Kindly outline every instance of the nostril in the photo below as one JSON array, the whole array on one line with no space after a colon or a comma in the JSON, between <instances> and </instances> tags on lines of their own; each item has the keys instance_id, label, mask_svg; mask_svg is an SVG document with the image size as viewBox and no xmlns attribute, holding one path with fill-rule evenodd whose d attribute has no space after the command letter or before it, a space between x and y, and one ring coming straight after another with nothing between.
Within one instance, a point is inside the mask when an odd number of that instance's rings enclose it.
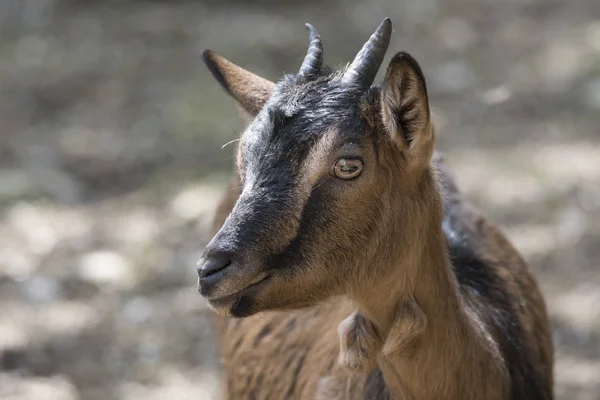
<instances>
[{"instance_id":1,"label":"nostril","mask_svg":"<svg viewBox=\"0 0 600 400\"><path fill-rule=\"evenodd\" d=\"M228 267L231 263L231 257L227 254L223 253L219 253L206 258L203 262L198 264L198 274L201 279L205 278L218 272Z\"/></svg>"}]
</instances>

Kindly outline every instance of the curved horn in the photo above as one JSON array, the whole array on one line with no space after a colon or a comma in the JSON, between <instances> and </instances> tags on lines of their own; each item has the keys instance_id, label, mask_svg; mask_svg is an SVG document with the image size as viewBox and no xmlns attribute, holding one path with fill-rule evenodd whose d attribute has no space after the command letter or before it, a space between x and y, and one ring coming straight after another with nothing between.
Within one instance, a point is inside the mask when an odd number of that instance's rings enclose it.
<instances>
[{"instance_id":1,"label":"curved horn","mask_svg":"<svg viewBox=\"0 0 600 400\"><path fill-rule=\"evenodd\" d=\"M390 42L392 27L390 18L385 18L359 52L342 77L342 81L346 83L356 83L363 87L367 87L372 84L380 67Z\"/></svg>"},{"instance_id":2,"label":"curved horn","mask_svg":"<svg viewBox=\"0 0 600 400\"><path fill-rule=\"evenodd\" d=\"M301 66L299 71L299 75L303 76L310 75L315 75L319 73L322 65L322 57L323 49L320 36L314 27L311 24L307 23L305 25L309 31L309 35L310 41L308 50L303 62Z\"/></svg>"}]
</instances>

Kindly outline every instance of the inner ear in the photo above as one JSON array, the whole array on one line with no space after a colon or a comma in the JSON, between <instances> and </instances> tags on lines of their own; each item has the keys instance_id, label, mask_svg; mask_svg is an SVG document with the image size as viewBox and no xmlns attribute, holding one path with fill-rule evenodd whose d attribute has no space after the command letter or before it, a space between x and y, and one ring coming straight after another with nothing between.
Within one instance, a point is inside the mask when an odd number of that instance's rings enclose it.
<instances>
[{"instance_id":1,"label":"inner ear","mask_svg":"<svg viewBox=\"0 0 600 400\"><path fill-rule=\"evenodd\" d=\"M423 73L419 65L413 57L404 52L399 52L394 56L389 65L381 92L381 106L383 123L394 141L403 149L410 149L421 143L429 142L433 134L431 127L431 120L426 86Z\"/></svg>"},{"instance_id":2,"label":"inner ear","mask_svg":"<svg viewBox=\"0 0 600 400\"><path fill-rule=\"evenodd\" d=\"M202 59L214 77L221 85L238 103L244 110L252 116L256 116L269 98L275 85L274 83L240 67L214 52L210 50L204 50L202 53Z\"/></svg>"}]
</instances>

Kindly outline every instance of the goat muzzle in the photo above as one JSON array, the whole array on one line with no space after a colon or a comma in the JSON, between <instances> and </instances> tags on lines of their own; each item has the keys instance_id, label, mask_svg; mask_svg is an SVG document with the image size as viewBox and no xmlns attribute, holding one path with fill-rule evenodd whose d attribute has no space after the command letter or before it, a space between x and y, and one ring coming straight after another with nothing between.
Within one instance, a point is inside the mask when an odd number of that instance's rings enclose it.
<instances>
[{"instance_id":1,"label":"goat muzzle","mask_svg":"<svg viewBox=\"0 0 600 400\"><path fill-rule=\"evenodd\" d=\"M243 266L236 258L233 254L225 251L210 251L197 263L199 293L208 300L210 304L217 308L222 308L232 306L241 296L251 296L257 293L268 283L271 273L251 266Z\"/></svg>"}]
</instances>

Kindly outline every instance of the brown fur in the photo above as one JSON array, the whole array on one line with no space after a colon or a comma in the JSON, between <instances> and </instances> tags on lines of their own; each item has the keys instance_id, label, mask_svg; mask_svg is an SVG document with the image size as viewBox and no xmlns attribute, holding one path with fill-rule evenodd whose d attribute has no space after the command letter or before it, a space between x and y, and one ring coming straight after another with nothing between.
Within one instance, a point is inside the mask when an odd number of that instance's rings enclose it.
<instances>
[{"instance_id":1,"label":"brown fur","mask_svg":"<svg viewBox=\"0 0 600 400\"><path fill-rule=\"evenodd\" d=\"M223 366L226 372L229 399L253 398L258 399L292 398L305 399L370 399L363 393L369 375L349 372L347 362L339 366L340 350L338 328L347 319L357 316L355 304L344 298L336 297L323 304L290 312L267 312L244 319L224 319L217 316ZM481 244L482 251L488 258L508 260L494 268L505 279L505 265L513 270L521 281L510 289L516 298L528 297L530 305L519 317L528 324L529 347L534 350L540 366L551 378L553 357L545 308L536 284L520 257L499 231L468 204L461 200L455 211L461 214L474 235L468 239ZM416 339L424 322L422 317L402 318L403 312L399 312L398 322L393 326L383 347L385 356L388 360L398 352L401 359L408 349L410 355L414 350L411 338ZM460 355L455 360L457 365L465 365L466 385L483 385L476 375L484 373L492 363L493 357L482 357L477 367L466 364L465 355ZM458 343L446 342L455 339L442 324L442 341L429 340L429 356L437 363L436 353L443 354L451 360L457 355L450 351ZM454 372L446 383L459 393L444 393L444 399L464 399L459 392L469 390L459 385ZM233 179L221 204L233 204L239 182ZM224 206L215 217L215 231L227 217L228 211ZM416 370L418 382L430 376L439 376L430 369ZM473 299L465 299L475 308L483 308L478 312L486 316L485 306ZM506 371L498 371L490 376L495 380L506 381ZM376 348L378 344L368 344L364 357L372 357L368 350ZM371 359L356 367L368 369L373 363ZM481 225L486 228L483 238L474 226ZM417 392L397 399L421 398ZM505 392L489 398L508 399ZM461 344L467 349L473 344L464 339ZM299 362L301 357L301 365L291 370L287 367ZM411 364L412 356L405 359ZM372 339L370 334L363 341Z\"/></svg>"},{"instance_id":2,"label":"brown fur","mask_svg":"<svg viewBox=\"0 0 600 400\"><path fill-rule=\"evenodd\" d=\"M422 74L413 59L401 52L390 63L378 103L362 107L364 119L372 125L374 144L365 151L365 157L375 158L395 174L364 172L363 182L372 189L365 193L349 188L332 209L332 217L346 229L316 231L314 240L323 247L311 248L319 265L335 265L344 270L336 275L322 267L294 275L292 285L275 277L255 301L263 309L289 309L285 311L267 311L242 319L217 319L229 399L374 399L525 400L511 393L515 377L507 360L511 340L496 322L516 310L514 317L524 329L518 332L519 350L532 365L534 378L541 382L546 394L535 398L551 400L553 355L545 304L527 265L498 229L461 197L439 156L432 161L435 138ZM456 219L466 245L485 266L485 272L507 297L507 303L499 304L460 281L450 259L442 224L445 215ZM323 143L315 146L303 167L297 194L300 202L317 182L332 150L330 136L336 136L335 130L324 135ZM221 227L240 195L240 180L236 173L231 180L214 222L214 234ZM279 236L265 239L263 251L280 246L296 231L298 222L292 219L282 222ZM220 71L228 85L255 87L243 74L220 60ZM229 89L248 111L253 93ZM254 101L264 105L264 92L259 90ZM217 309L224 316L228 310Z\"/></svg>"}]
</instances>

